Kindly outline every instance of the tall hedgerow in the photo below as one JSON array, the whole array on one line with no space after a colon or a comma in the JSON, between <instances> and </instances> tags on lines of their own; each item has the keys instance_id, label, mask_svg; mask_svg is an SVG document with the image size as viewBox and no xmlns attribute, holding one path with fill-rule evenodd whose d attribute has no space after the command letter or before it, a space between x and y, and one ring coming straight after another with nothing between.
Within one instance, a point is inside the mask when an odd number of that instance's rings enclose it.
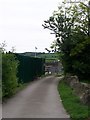
<instances>
[{"instance_id":1,"label":"tall hedgerow","mask_svg":"<svg viewBox=\"0 0 90 120\"><path fill-rule=\"evenodd\" d=\"M36 58L22 55L18 54L15 54L17 59L18 60L19 60L18 72L17 75L19 79L18 82L21 83L25 83L29 82L42 75L44 75L45 70L44 66L45 60L42 58Z\"/></svg>"},{"instance_id":2,"label":"tall hedgerow","mask_svg":"<svg viewBox=\"0 0 90 120\"><path fill-rule=\"evenodd\" d=\"M18 62L13 54L7 54L3 53L2 56L2 97L9 97L14 94L18 84L17 76L17 72Z\"/></svg>"}]
</instances>

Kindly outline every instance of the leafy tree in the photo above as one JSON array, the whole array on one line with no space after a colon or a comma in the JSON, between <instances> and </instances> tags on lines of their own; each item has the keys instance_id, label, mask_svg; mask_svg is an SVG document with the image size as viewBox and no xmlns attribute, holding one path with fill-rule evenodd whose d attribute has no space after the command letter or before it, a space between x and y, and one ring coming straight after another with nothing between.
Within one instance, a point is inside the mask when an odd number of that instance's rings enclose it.
<instances>
[{"instance_id":1,"label":"leafy tree","mask_svg":"<svg viewBox=\"0 0 90 120\"><path fill-rule=\"evenodd\" d=\"M67 5L66 1L65 3L64 1L61 6L59 6L57 11L54 11L53 15L48 19L49 20L44 21L43 27L48 29L54 32L52 33L55 34L56 40L55 46L58 46L58 51L62 53L62 61L64 68L65 73L70 72L68 73L77 74L79 77L86 74L87 76L89 75L90 65L90 40L88 32L88 24L89 20L88 18L88 14L87 10L90 9L83 3L81 3L77 5L71 4ZM88 69L87 71L87 67L88 65Z\"/></svg>"},{"instance_id":2,"label":"leafy tree","mask_svg":"<svg viewBox=\"0 0 90 120\"><path fill-rule=\"evenodd\" d=\"M7 46L5 41L2 43L0 43L0 53L2 53L6 51L6 46Z\"/></svg>"}]
</instances>

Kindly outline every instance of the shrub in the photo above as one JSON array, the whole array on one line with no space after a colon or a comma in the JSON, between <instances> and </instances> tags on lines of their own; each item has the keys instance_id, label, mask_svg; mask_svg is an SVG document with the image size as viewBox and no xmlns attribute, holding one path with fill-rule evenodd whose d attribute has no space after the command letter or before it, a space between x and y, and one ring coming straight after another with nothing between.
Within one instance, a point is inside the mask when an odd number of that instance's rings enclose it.
<instances>
[{"instance_id":1,"label":"shrub","mask_svg":"<svg viewBox=\"0 0 90 120\"><path fill-rule=\"evenodd\" d=\"M2 97L9 97L14 94L18 84L17 79L17 72L18 62L13 54L4 54L6 53L2 54Z\"/></svg>"}]
</instances>

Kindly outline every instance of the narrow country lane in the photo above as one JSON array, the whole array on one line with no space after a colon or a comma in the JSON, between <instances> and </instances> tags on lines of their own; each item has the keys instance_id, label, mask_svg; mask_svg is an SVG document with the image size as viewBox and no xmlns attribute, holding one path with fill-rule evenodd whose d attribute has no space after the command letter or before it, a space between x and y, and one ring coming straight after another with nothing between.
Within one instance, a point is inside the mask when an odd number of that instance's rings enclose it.
<instances>
[{"instance_id":1,"label":"narrow country lane","mask_svg":"<svg viewBox=\"0 0 90 120\"><path fill-rule=\"evenodd\" d=\"M3 104L2 109L2 114L3 118L69 118L69 116L65 111L61 102L60 103L59 93L58 95L57 85L60 79L61 78L58 78L53 76L50 76L43 78L39 80L33 82L28 85L29 86L17 94L7 102L8 103Z\"/></svg>"}]
</instances>

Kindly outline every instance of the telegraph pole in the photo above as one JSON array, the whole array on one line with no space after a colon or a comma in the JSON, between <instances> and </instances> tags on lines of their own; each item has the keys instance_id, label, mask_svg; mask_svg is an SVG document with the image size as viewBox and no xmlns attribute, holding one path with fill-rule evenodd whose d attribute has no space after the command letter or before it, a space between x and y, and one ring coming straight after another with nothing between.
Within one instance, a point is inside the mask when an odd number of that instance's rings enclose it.
<instances>
[{"instance_id":1,"label":"telegraph pole","mask_svg":"<svg viewBox=\"0 0 90 120\"><path fill-rule=\"evenodd\" d=\"M35 56L36 58L36 53L37 47L35 47Z\"/></svg>"}]
</instances>

